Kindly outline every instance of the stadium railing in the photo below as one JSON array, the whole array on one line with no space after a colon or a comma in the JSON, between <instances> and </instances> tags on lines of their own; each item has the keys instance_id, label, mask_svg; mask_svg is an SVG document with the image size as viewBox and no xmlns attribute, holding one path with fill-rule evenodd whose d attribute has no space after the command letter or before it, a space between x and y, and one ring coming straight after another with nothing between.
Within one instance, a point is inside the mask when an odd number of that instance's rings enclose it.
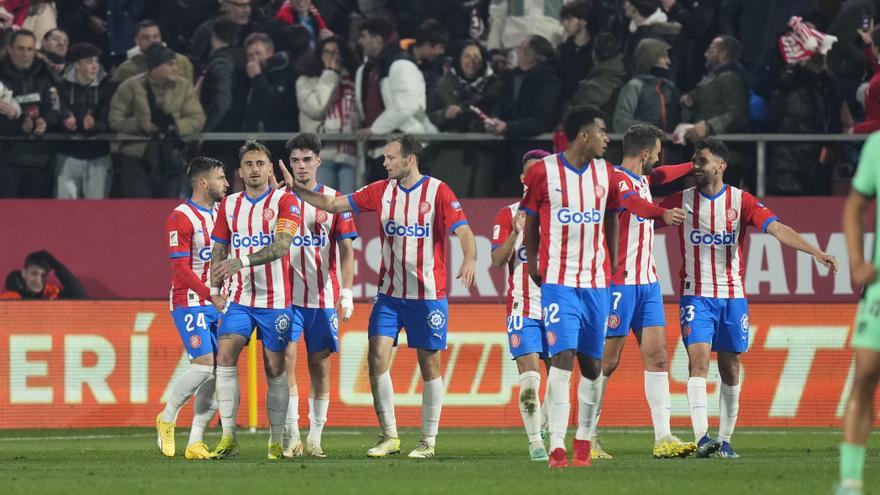
<instances>
[{"instance_id":1,"label":"stadium railing","mask_svg":"<svg viewBox=\"0 0 880 495\"><path fill-rule=\"evenodd\" d=\"M752 143L755 147L756 185L757 196L765 196L767 180L768 143L799 143L812 142L821 143L844 142L861 142L867 139L868 134L792 134L757 133L753 134L722 134L711 136L726 142ZM536 136L519 138L507 138L481 133L439 133L437 134L415 134L417 138L427 143L448 142L472 143L479 142L526 142L552 145L552 134L544 134ZM239 141L256 138L266 141L286 141L291 137L291 133L266 132L262 133L242 132L238 133L209 133L187 136L185 141ZM51 133L38 138L32 137L27 139L58 142L87 140L116 142L133 141L147 141L148 137L119 134L104 134L88 137ZM358 141L355 133L348 134L320 134L321 139L326 142L346 142L357 141L357 177L363 179L368 147L366 142ZM375 135L369 138L368 142L382 142L387 136ZM608 134L612 142L622 141L623 134ZM0 141L20 140L22 136L0 136Z\"/></svg>"}]
</instances>

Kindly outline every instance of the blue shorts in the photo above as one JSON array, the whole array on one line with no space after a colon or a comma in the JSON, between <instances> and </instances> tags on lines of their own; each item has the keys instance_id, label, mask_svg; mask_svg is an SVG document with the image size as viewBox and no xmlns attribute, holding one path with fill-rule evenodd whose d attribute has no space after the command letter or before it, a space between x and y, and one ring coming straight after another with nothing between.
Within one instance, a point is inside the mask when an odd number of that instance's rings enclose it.
<instances>
[{"instance_id":1,"label":"blue shorts","mask_svg":"<svg viewBox=\"0 0 880 495\"><path fill-rule=\"evenodd\" d=\"M575 288L553 284L543 284L541 288L542 309L550 357L565 351L575 349L579 353L594 359L602 359L605 337L610 309L610 293L608 288Z\"/></svg>"},{"instance_id":2,"label":"blue shorts","mask_svg":"<svg viewBox=\"0 0 880 495\"><path fill-rule=\"evenodd\" d=\"M544 359L548 357L548 347L543 322L540 320L519 316L508 316L507 321L507 327L509 347L512 358L515 359L521 356L533 353L538 353L540 358Z\"/></svg>"},{"instance_id":3,"label":"blue shorts","mask_svg":"<svg viewBox=\"0 0 880 495\"><path fill-rule=\"evenodd\" d=\"M307 353L314 353L329 349L333 352L338 352L338 320L336 308L305 308L293 305L292 310L293 317L289 337L290 342L298 342L300 335L304 334Z\"/></svg>"},{"instance_id":4,"label":"blue shorts","mask_svg":"<svg viewBox=\"0 0 880 495\"><path fill-rule=\"evenodd\" d=\"M614 285L610 288L611 310L608 322L607 337L625 337L632 330L636 331L644 328L658 326L665 327L665 318L661 287L659 283L637 285Z\"/></svg>"},{"instance_id":5,"label":"blue shorts","mask_svg":"<svg viewBox=\"0 0 880 495\"><path fill-rule=\"evenodd\" d=\"M232 334L237 334L249 339L254 328L257 327L257 335L266 349L275 352L283 352L288 344L292 317L291 308L277 309L255 308L234 303L229 303L221 315L217 335Z\"/></svg>"},{"instance_id":6,"label":"blue shorts","mask_svg":"<svg viewBox=\"0 0 880 495\"><path fill-rule=\"evenodd\" d=\"M714 298L695 296L682 296L680 302L680 318L682 337L685 347L697 343L711 343L713 351L725 351L739 353L745 352L748 348L749 336L748 305L746 298Z\"/></svg>"},{"instance_id":7,"label":"blue shorts","mask_svg":"<svg viewBox=\"0 0 880 495\"><path fill-rule=\"evenodd\" d=\"M396 347L399 332L402 327L406 329L407 342L408 348L415 348L433 350L445 350L448 320L448 303L446 299L428 300L404 299L378 294L373 306L369 321L368 336L384 336L393 338Z\"/></svg>"},{"instance_id":8,"label":"blue shorts","mask_svg":"<svg viewBox=\"0 0 880 495\"><path fill-rule=\"evenodd\" d=\"M210 353L216 353L217 347L217 335L218 313L213 305L192 307L179 307L172 311L171 315L188 354L191 360Z\"/></svg>"}]
</instances>

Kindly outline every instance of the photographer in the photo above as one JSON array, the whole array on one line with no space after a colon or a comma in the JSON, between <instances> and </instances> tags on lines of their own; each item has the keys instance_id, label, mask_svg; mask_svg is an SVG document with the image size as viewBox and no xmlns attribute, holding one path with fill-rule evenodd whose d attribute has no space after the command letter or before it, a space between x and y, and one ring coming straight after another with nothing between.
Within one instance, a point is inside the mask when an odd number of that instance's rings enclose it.
<instances>
[{"instance_id":1,"label":"photographer","mask_svg":"<svg viewBox=\"0 0 880 495\"><path fill-rule=\"evenodd\" d=\"M77 278L47 250L31 253L25 258L24 267L20 270L11 271L6 278L5 284L6 292L0 293L0 300L28 300L83 299L87 298L86 292ZM48 276L52 270L62 286L47 283Z\"/></svg>"},{"instance_id":2,"label":"photographer","mask_svg":"<svg viewBox=\"0 0 880 495\"><path fill-rule=\"evenodd\" d=\"M184 146L181 137L200 132L206 120L205 114L191 82L177 75L176 54L162 44L153 44L144 53L148 72L128 79L121 84L112 99L109 117L110 127L117 132L150 136L150 142L126 142L121 145L122 158L121 165L120 189L124 197L148 198L153 197L179 197L185 165Z\"/></svg>"}]
</instances>

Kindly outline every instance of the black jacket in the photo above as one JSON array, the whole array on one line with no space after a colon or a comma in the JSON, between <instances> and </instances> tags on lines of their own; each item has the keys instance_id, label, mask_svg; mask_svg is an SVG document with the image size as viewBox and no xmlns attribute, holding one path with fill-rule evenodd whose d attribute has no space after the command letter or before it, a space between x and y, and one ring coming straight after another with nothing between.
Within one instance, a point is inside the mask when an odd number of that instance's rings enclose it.
<instances>
[{"instance_id":1,"label":"black jacket","mask_svg":"<svg viewBox=\"0 0 880 495\"><path fill-rule=\"evenodd\" d=\"M562 84L554 67L544 62L526 73L518 69L505 74L502 80L501 96L492 115L508 123L504 136L516 137L534 136L551 131L559 119L558 113ZM516 92L517 78L522 78L518 92Z\"/></svg>"},{"instance_id":2,"label":"black jacket","mask_svg":"<svg viewBox=\"0 0 880 495\"><path fill-rule=\"evenodd\" d=\"M67 69L62 77L60 89L63 118L73 113L77 122L77 129L74 134L86 136L109 132L108 114L111 100L117 86L102 69L95 82L87 86L83 86L76 80L75 67L71 65ZM109 155L109 144L104 141L74 141L64 144L62 151L66 155L85 160ZM94 127L87 131L83 130L83 119L90 113L95 120ZM62 132L70 132L61 125Z\"/></svg>"},{"instance_id":3,"label":"black jacket","mask_svg":"<svg viewBox=\"0 0 880 495\"><path fill-rule=\"evenodd\" d=\"M7 56L0 61L0 79L6 87L13 91L13 96L20 104L22 111L18 119L12 120L0 115L0 133L6 136L20 136L24 139L16 141L5 141L0 144L0 163L34 167L48 167L52 156L52 147L46 142L32 139L21 130L23 119L28 115L35 115L45 119L48 130L53 128L60 122L60 100L54 83L55 79L51 71L43 60L36 58L30 68L22 71L15 67Z\"/></svg>"},{"instance_id":4,"label":"black jacket","mask_svg":"<svg viewBox=\"0 0 880 495\"><path fill-rule=\"evenodd\" d=\"M226 47L213 51L204 70L202 84L199 94L199 98L206 115L206 122L202 132L236 132L241 130L248 96L248 82L245 70L245 53L241 47Z\"/></svg>"},{"instance_id":5,"label":"black jacket","mask_svg":"<svg viewBox=\"0 0 880 495\"><path fill-rule=\"evenodd\" d=\"M279 132L298 131L298 109L295 91L295 76L289 60L289 55L285 52L278 52L271 57L262 73L251 79L244 126L243 131Z\"/></svg>"}]
</instances>

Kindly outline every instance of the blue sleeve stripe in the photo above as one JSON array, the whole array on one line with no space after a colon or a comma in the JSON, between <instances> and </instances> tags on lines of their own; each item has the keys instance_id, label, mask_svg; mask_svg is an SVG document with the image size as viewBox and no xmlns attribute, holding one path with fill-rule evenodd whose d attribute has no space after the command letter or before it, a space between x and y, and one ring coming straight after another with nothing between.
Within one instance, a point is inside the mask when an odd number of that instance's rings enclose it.
<instances>
[{"instance_id":1,"label":"blue sleeve stripe","mask_svg":"<svg viewBox=\"0 0 880 495\"><path fill-rule=\"evenodd\" d=\"M170 254L170 258L173 259L187 257L191 256L192 255L188 252L175 252Z\"/></svg>"},{"instance_id":2,"label":"blue sleeve stripe","mask_svg":"<svg viewBox=\"0 0 880 495\"><path fill-rule=\"evenodd\" d=\"M520 210L526 212L527 215L532 216L537 216L537 213L526 207L522 206L521 205Z\"/></svg>"},{"instance_id":3,"label":"blue sleeve stripe","mask_svg":"<svg viewBox=\"0 0 880 495\"><path fill-rule=\"evenodd\" d=\"M211 235L211 239L214 241L224 245L229 245L230 243L230 241L219 238L213 235Z\"/></svg>"},{"instance_id":4,"label":"blue sleeve stripe","mask_svg":"<svg viewBox=\"0 0 880 495\"><path fill-rule=\"evenodd\" d=\"M356 202L353 196L353 194L349 194L347 197L349 204L351 207L353 212L357 213L357 214L361 213L361 211Z\"/></svg>"},{"instance_id":5,"label":"blue sleeve stripe","mask_svg":"<svg viewBox=\"0 0 880 495\"><path fill-rule=\"evenodd\" d=\"M492 243L491 246L491 250L493 251L500 247L503 244L497 243Z\"/></svg>"},{"instance_id":6,"label":"blue sleeve stripe","mask_svg":"<svg viewBox=\"0 0 880 495\"><path fill-rule=\"evenodd\" d=\"M761 231L766 233L767 229L772 222L776 221L780 221L778 216L774 216L769 218L762 224Z\"/></svg>"},{"instance_id":7,"label":"blue sleeve stripe","mask_svg":"<svg viewBox=\"0 0 880 495\"><path fill-rule=\"evenodd\" d=\"M636 194L634 191L630 191L630 192L626 193L622 196L622 200L623 198L624 200Z\"/></svg>"},{"instance_id":8,"label":"blue sleeve stripe","mask_svg":"<svg viewBox=\"0 0 880 495\"><path fill-rule=\"evenodd\" d=\"M337 241L345 239L355 239L359 236L357 232L349 232L338 236Z\"/></svg>"},{"instance_id":9,"label":"blue sleeve stripe","mask_svg":"<svg viewBox=\"0 0 880 495\"><path fill-rule=\"evenodd\" d=\"M454 233L455 230L459 227L463 225L467 225L469 223L465 220L461 220L452 225L450 229L450 233Z\"/></svg>"}]
</instances>

